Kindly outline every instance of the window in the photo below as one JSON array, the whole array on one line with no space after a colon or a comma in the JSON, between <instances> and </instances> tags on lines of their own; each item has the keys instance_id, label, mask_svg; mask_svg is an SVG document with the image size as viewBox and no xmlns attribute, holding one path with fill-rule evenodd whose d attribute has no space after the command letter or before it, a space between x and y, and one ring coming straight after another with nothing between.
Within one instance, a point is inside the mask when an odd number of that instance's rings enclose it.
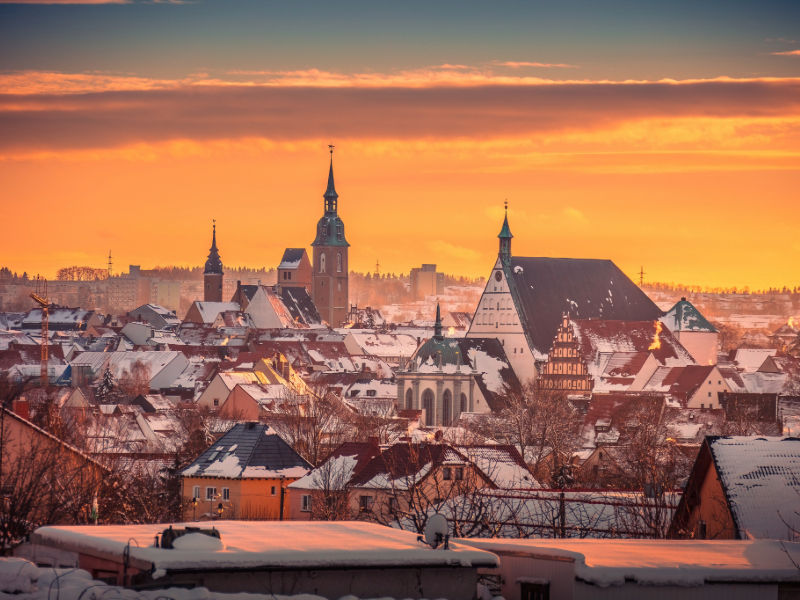
<instances>
[{"instance_id":1,"label":"window","mask_svg":"<svg viewBox=\"0 0 800 600\"><path fill-rule=\"evenodd\" d=\"M405 397L406 405L406 409L410 411L413 407L413 393L411 388L410 388L406 391Z\"/></svg>"},{"instance_id":2,"label":"window","mask_svg":"<svg viewBox=\"0 0 800 600\"><path fill-rule=\"evenodd\" d=\"M398 499L395 497L389 497L388 502L388 506L389 510L391 513L395 513L398 509Z\"/></svg>"},{"instance_id":3,"label":"window","mask_svg":"<svg viewBox=\"0 0 800 600\"><path fill-rule=\"evenodd\" d=\"M430 389L426 389L423 393L422 398L422 408L426 411L426 415L425 419L426 425L430 426L434 425L435 421L434 406L434 394Z\"/></svg>"},{"instance_id":4,"label":"window","mask_svg":"<svg viewBox=\"0 0 800 600\"><path fill-rule=\"evenodd\" d=\"M373 496L363 495L359 497L359 505L360 511L364 512L371 511L373 506L374 498Z\"/></svg>"},{"instance_id":5,"label":"window","mask_svg":"<svg viewBox=\"0 0 800 600\"><path fill-rule=\"evenodd\" d=\"M206 487L206 500L214 500L217 494L217 491L215 487Z\"/></svg>"},{"instance_id":6,"label":"window","mask_svg":"<svg viewBox=\"0 0 800 600\"><path fill-rule=\"evenodd\" d=\"M452 395L450 390L445 390L443 394L442 402L443 406L443 414L442 419L443 425L447 426L451 424L452 418Z\"/></svg>"},{"instance_id":7,"label":"window","mask_svg":"<svg viewBox=\"0 0 800 600\"><path fill-rule=\"evenodd\" d=\"M230 492L229 488L222 488L222 500L225 501L229 501L230 497Z\"/></svg>"},{"instance_id":8,"label":"window","mask_svg":"<svg viewBox=\"0 0 800 600\"><path fill-rule=\"evenodd\" d=\"M708 392L708 397L711 397L712 396L712 392Z\"/></svg>"},{"instance_id":9,"label":"window","mask_svg":"<svg viewBox=\"0 0 800 600\"><path fill-rule=\"evenodd\" d=\"M463 467L457 467L455 470L455 479L458 480L463 480L464 478L464 471Z\"/></svg>"},{"instance_id":10,"label":"window","mask_svg":"<svg viewBox=\"0 0 800 600\"><path fill-rule=\"evenodd\" d=\"M312 500L311 495L301 495L301 512L311 512Z\"/></svg>"},{"instance_id":11,"label":"window","mask_svg":"<svg viewBox=\"0 0 800 600\"><path fill-rule=\"evenodd\" d=\"M276 496L276 486L271 486L271 494L272 496Z\"/></svg>"},{"instance_id":12,"label":"window","mask_svg":"<svg viewBox=\"0 0 800 600\"><path fill-rule=\"evenodd\" d=\"M372 396L372 397L376 396L377 393L376 390L367 390L367 396Z\"/></svg>"},{"instance_id":13,"label":"window","mask_svg":"<svg viewBox=\"0 0 800 600\"><path fill-rule=\"evenodd\" d=\"M461 412L467 412L468 409L467 404L467 398L466 394L462 393L461 396L460 401L461 407Z\"/></svg>"},{"instance_id":14,"label":"window","mask_svg":"<svg viewBox=\"0 0 800 600\"><path fill-rule=\"evenodd\" d=\"M213 401L214 408L219 406L219 399L217 398L216 397Z\"/></svg>"},{"instance_id":15,"label":"window","mask_svg":"<svg viewBox=\"0 0 800 600\"><path fill-rule=\"evenodd\" d=\"M514 353L516 354L517 353L517 349L515 347L514 349Z\"/></svg>"},{"instance_id":16,"label":"window","mask_svg":"<svg viewBox=\"0 0 800 600\"><path fill-rule=\"evenodd\" d=\"M319 270L320 273L325 273L326 271L326 257L325 253L321 253L320 255Z\"/></svg>"},{"instance_id":17,"label":"window","mask_svg":"<svg viewBox=\"0 0 800 600\"><path fill-rule=\"evenodd\" d=\"M287 277L285 277L289 280L291 280L291 274L292 276L291 272L286 272Z\"/></svg>"},{"instance_id":18,"label":"window","mask_svg":"<svg viewBox=\"0 0 800 600\"><path fill-rule=\"evenodd\" d=\"M192 497L196 499L200 499L200 486L194 486L193 489L193 495Z\"/></svg>"},{"instance_id":19,"label":"window","mask_svg":"<svg viewBox=\"0 0 800 600\"><path fill-rule=\"evenodd\" d=\"M341 253L337 253L337 272L342 272L342 257Z\"/></svg>"},{"instance_id":20,"label":"window","mask_svg":"<svg viewBox=\"0 0 800 600\"><path fill-rule=\"evenodd\" d=\"M447 480L448 481L452 479L451 467L444 467L443 470L443 480Z\"/></svg>"},{"instance_id":21,"label":"window","mask_svg":"<svg viewBox=\"0 0 800 600\"><path fill-rule=\"evenodd\" d=\"M704 408L705 408L705 404L701 403L701 409Z\"/></svg>"},{"instance_id":22,"label":"window","mask_svg":"<svg viewBox=\"0 0 800 600\"><path fill-rule=\"evenodd\" d=\"M342 290L342 283L340 279L337 283L337 288L340 293Z\"/></svg>"},{"instance_id":23,"label":"window","mask_svg":"<svg viewBox=\"0 0 800 600\"><path fill-rule=\"evenodd\" d=\"M341 224L337 224L337 237L341 242L343 235L343 228Z\"/></svg>"},{"instance_id":24,"label":"window","mask_svg":"<svg viewBox=\"0 0 800 600\"><path fill-rule=\"evenodd\" d=\"M709 405L709 409L713 409L713 405L711 402Z\"/></svg>"}]
</instances>

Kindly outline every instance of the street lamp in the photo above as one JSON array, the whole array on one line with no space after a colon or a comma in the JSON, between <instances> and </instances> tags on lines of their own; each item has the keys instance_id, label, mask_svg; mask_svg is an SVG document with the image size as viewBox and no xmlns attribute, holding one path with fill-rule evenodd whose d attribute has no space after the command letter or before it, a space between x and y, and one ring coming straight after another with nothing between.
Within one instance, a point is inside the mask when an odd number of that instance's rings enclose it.
<instances>
[{"instance_id":1,"label":"street lamp","mask_svg":"<svg viewBox=\"0 0 800 600\"><path fill-rule=\"evenodd\" d=\"M192 500L193 512L193 522L197 522L196 514L196 510L198 503L198 498L193 496Z\"/></svg>"},{"instance_id":2,"label":"street lamp","mask_svg":"<svg viewBox=\"0 0 800 600\"><path fill-rule=\"evenodd\" d=\"M219 517L220 521L221 520L224 509L222 502L221 501L218 505L217 509Z\"/></svg>"}]
</instances>

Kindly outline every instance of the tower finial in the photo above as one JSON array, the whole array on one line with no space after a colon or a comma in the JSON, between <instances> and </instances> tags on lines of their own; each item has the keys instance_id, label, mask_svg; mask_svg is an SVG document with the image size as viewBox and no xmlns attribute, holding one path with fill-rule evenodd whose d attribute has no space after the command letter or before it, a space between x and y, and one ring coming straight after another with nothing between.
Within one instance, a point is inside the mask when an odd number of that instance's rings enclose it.
<instances>
[{"instance_id":1,"label":"tower finial","mask_svg":"<svg viewBox=\"0 0 800 600\"><path fill-rule=\"evenodd\" d=\"M440 340L443 338L442 333L442 326L440 310L440 306L437 302L437 305L435 327L434 335L435 339Z\"/></svg>"},{"instance_id":2,"label":"tower finial","mask_svg":"<svg viewBox=\"0 0 800 600\"><path fill-rule=\"evenodd\" d=\"M328 145L328 148L330 149L330 153L332 156L335 147L332 143Z\"/></svg>"},{"instance_id":3,"label":"tower finial","mask_svg":"<svg viewBox=\"0 0 800 600\"><path fill-rule=\"evenodd\" d=\"M208 258L205 267L204 273L222 273L223 266L221 260L216 243L216 220L212 218L212 244Z\"/></svg>"}]
</instances>

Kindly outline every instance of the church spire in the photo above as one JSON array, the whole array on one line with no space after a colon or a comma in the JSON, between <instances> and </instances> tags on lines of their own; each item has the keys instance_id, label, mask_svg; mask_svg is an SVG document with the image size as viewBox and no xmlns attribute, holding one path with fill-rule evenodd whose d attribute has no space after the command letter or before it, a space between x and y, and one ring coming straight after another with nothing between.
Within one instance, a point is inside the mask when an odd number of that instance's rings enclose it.
<instances>
[{"instance_id":1,"label":"church spire","mask_svg":"<svg viewBox=\"0 0 800 600\"><path fill-rule=\"evenodd\" d=\"M434 338L438 340L443 339L442 332L442 326L440 310L440 306L437 302L436 318L435 325Z\"/></svg>"},{"instance_id":2,"label":"church spire","mask_svg":"<svg viewBox=\"0 0 800 600\"><path fill-rule=\"evenodd\" d=\"M216 240L215 219L214 222L212 236L212 244L208 258L205 264L204 274L222 274L223 265L216 244Z\"/></svg>"},{"instance_id":3,"label":"church spire","mask_svg":"<svg viewBox=\"0 0 800 600\"><path fill-rule=\"evenodd\" d=\"M325 212L331 212L335 213L337 210L337 205L338 195L335 190L332 160L332 156L334 147L331 143L329 147L331 155L327 188L323 197L325 201Z\"/></svg>"},{"instance_id":4,"label":"church spire","mask_svg":"<svg viewBox=\"0 0 800 600\"><path fill-rule=\"evenodd\" d=\"M511 240L513 237L508 222L508 216L507 212L508 208L508 202L506 199L505 204L505 217L501 231L498 236L500 240L499 245L499 255L506 260L511 258Z\"/></svg>"}]
</instances>

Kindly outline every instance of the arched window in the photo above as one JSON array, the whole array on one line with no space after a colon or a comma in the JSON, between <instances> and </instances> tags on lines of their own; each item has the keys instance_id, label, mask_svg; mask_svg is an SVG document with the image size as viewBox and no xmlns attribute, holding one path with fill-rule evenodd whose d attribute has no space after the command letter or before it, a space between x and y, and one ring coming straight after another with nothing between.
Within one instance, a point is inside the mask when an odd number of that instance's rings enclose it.
<instances>
[{"instance_id":1,"label":"arched window","mask_svg":"<svg viewBox=\"0 0 800 600\"><path fill-rule=\"evenodd\" d=\"M431 389L427 389L423 392L422 399L422 407L426 412L426 425L431 426L435 424L435 399L434 394Z\"/></svg>"},{"instance_id":2,"label":"arched window","mask_svg":"<svg viewBox=\"0 0 800 600\"><path fill-rule=\"evenodd\" d=\"M504 324L505 326L506 322L505 313L502 313L500 317L500 324Z\"/></svg>"},{"instance_id":3,"label":"arched window","mask_svg":"<svg viewBox=\"0 0 800 600\"><path fill-rule=\"evenodd\" d=\"M337 253L337 272L342 272L342 265L343 265L342 261L342 257L341 253Z\"/></svg>"},{"instance_id":4,"label":"arched window","mask_svg":"<svg viewBox=\"0 0 800 600\"><path fill-rule=\"evenodd\" d=\"M468 408L467 403L467 397L465 393L461 393L460 400L460 412L467 412Z\"/></svg>"},{"instance_id":5,"label":"arched window","mask_svg":"<svg viewBox=\"0 0 800 600\"><path fill-rule=\"evenodd\" d=\"M452 395L450 390L444 390L442 401L443 405L443 411L442 424L446 426L450 426L452 419Z\"/></svg>"},{"instance_id":6,"label":"arched window","mask_svg":"<svg viewBox=\"0 0 800 600\"><path fill-rule=\"evenodd\" d=\"M405 398L405 404L407 405L404 407L408 410L412 410L413 408L413 393L411 388L410 388L406 391Z\"/></svg>"},{"instance_id":7,"label":"arched window","mask_svg":"<svg viewBox=\"0 0 800 600\"><path fill-rule=\"evenodd\" d=\"M321 253L320 255L319 272L321 273L325 273L326 271L326 257L325 253Z\"/></svg>"}]
</instances>

